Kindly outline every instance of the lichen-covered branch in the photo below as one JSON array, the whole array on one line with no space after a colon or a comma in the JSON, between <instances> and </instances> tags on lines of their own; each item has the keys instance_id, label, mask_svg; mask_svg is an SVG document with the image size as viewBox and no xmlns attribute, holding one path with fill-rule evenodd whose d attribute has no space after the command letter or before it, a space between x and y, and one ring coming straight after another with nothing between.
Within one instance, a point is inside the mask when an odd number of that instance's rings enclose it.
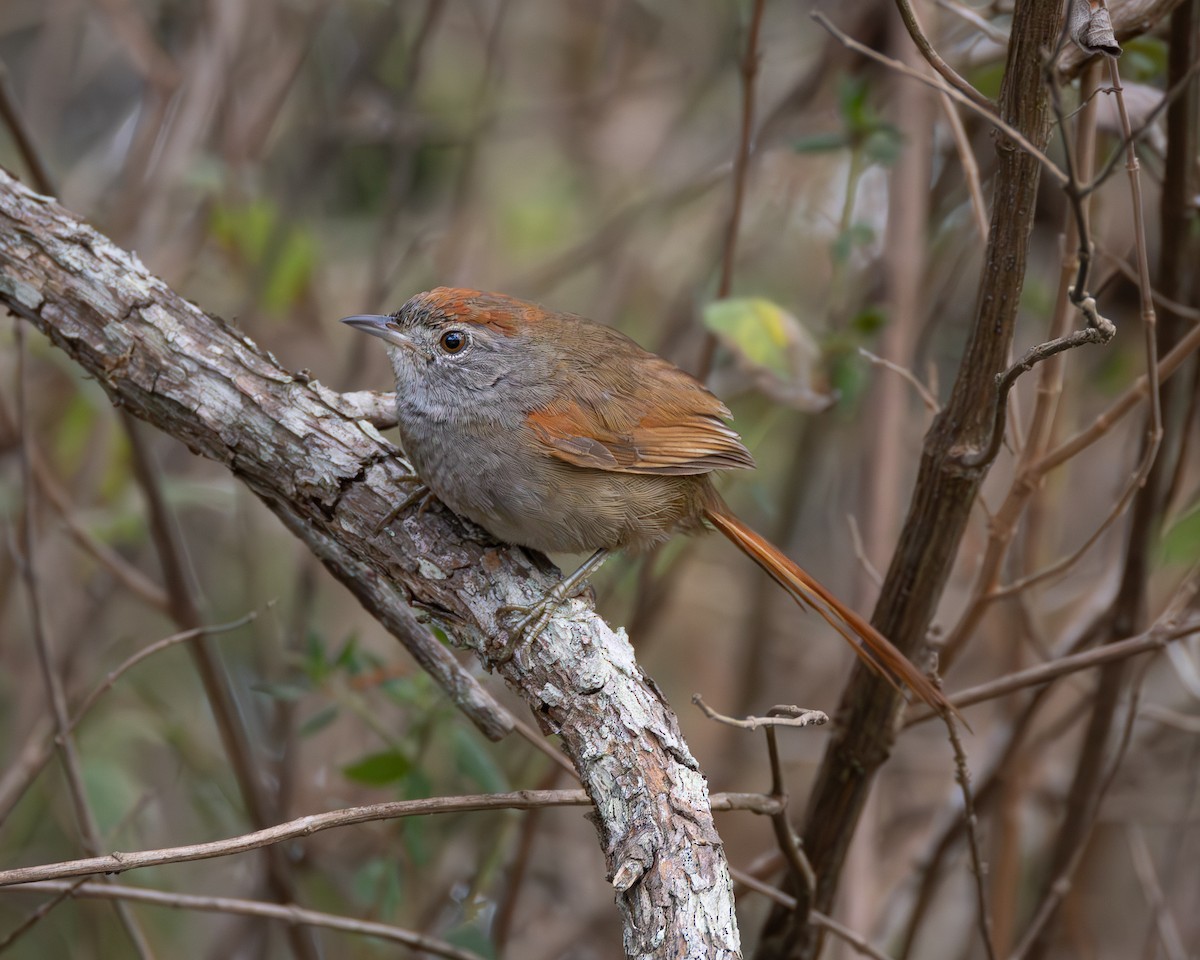
<instances>
[{"instance_id":1,"label":"lichen-covered branch","mask_svg":"<svg viewBox=\"0 0 1200 960\"><path fill-rule=\"evenodd\" d=\"M521 550L502 547L440 507L405 511L380 535L374 528L408 492L409 468L363 414L365 409L304 375L290 373L245 336L175 294L131 256L53 202L0 173L0 303L30 321L96 379L115 403L226 467L256 494L411 652L471 718L494 739L512 729L512 718L417 620L405 599L446 626L458 642L483 656L507 639L495 617L503 605L530 604L554 582L540 561ZM626 953L631 957L740 957L729 872L711 816L707 785L678 728L675 715L637 664L625 636L613 633L582 600L574 600L532 646L498 670L531 707L545 731L559 734L597 811L596 823L624 919Z\"/></svg>"}]
</instances>

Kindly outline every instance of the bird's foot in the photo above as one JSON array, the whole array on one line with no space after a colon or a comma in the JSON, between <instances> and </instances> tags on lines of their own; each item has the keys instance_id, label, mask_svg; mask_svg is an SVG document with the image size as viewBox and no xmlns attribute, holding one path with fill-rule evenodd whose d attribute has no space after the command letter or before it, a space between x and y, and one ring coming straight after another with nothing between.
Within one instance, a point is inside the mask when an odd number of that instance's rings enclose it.
<instances>
[{"instance_id":1,"label":"bird's foot","mask_svg":"<svg viewBox=\"0 0 1200 960\"><path fill-rule=\"evenodd\" d=\"M603 564L608 555L607 549L598 550L570 575L561 580L537 602L529 606L505 604L497 610L496 619L501 621L514 616L521 617L508 631L508 638L497 655L486 657L485 666L492 667L503 664L511 660L519 649L535 640L546 628L554 614L563 603L579 595L586 587L586 579Z\"/></svg>"},{"instance_id":2,"label":"bird's foot","mask_svg":"<svg viewBox=\"0 0 1200 960\"><path fill-rule=\"evenodd\" d=\"M395 482L413 486L412 492L391 509L385 517L378 522L372 532L372 536L376 536L385 529L402 513L414 504L420 503L417 514L419 517L435 498L431 491L417 475L398 477Z\"/></svg>"},{"instance_id":3,"label":"bird's foot","mask_svg":"<svg viewBox=\"0 0 1200 960\"><path fill-rule=\"evenodd\" d=\"M504 605L497 610L496 619L502 621L512 617L521 618L508 629L508 636L497 655L487 657L487 665L492 668L510 661L519 649L531 643L544 631L555 612L570 597L559 593L558 587L562 585L563 581L541 599L532 605Z\"/></svg>"}]
</instances>

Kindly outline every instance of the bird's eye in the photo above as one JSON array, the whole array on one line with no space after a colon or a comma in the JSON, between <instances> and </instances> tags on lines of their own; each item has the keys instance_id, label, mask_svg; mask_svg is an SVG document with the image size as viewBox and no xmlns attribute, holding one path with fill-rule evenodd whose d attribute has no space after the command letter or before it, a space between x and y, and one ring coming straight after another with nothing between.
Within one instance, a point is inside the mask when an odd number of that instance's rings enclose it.
<instances>
[{"instance_id":1,"label":"bird's eye","mask_svg":"<svg viewBox=\"0 0 1200 960\"><path fill-rule=\"evenodd\" d=\"M454 354L460 352L467 344L467 335L461 331L455 330L449 330L442 334L439 341L440 345L444 351L450 354Z\"/></svg>"}]
</instances>

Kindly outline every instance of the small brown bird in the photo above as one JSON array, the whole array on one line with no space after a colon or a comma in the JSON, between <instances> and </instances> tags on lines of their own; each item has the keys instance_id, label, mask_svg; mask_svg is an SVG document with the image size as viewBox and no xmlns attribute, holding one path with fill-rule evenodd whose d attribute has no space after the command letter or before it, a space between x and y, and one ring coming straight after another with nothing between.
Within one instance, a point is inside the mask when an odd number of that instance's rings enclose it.
<instances>
[{"instance_id":1,"label":"small brown bird","mask_svg":"<svg viewBox=\"0 0 1200 960\"><path fill-rule=\"evenodd\" d=\"M451 509L505 542L547 552L596 552L563 586L575 587L613 550L644 551L679 532L692 533L710 523L760 566L800 605L816 609L872 668L894 683L898 677L936 711L950 706L937 688L876 630L733 514L711 483L716 470L753 468L755 460L728 424L729 410L697 380L617 331L575 315L555 312L501 294L441 287L413 297L393 315L347 317L342 321L386 341L396 378L398 422L404 449L427 488Z\"/></svg>"}]
</instances>

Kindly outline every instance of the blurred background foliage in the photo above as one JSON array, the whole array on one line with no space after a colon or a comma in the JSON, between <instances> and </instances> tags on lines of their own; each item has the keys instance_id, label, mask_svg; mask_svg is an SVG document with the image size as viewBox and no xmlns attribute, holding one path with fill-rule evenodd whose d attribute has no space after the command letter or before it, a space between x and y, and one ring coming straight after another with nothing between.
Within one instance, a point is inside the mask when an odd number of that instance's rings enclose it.
<instances>
[{"instance_id":1,"label":"blurred background foliage","mask_svg":"<svg viewBox=\"0 0 1200 960\"><path fill-rule=\"evenodd\" d=\"M870 569L886 566L931 412L907 386L887 457L880 455L881 381L897 375L869 362L896 323L895 277L914 277L919 293L903 363L934 397L945 396L971 316L982 248L959 151L935 97L845 50L809 19L809 3L767 2L762 33L755 144L729 299L716 302L741 118L740 64L750 3L671 0L6 0L0 7L0 62L62 200L205 309L226 317L286 364L341 390L391 388L383 351L335 322L346 314L396 309L409 295L439 283L501 290L613 324L686 368L697 368L707 329L721 342L712 379L761 466L725 485L737 509L853 605L869 611L875 588ZM352 803L571 784L523 741L488 744L405 658L397 646L230 475L169 439L147 435L206 624L258 615L217 642L278 819ZM594 832L577 809L425 817L338 830L284 846L302 905L419 929L493 957L620 957L619 927ZM72 524L155 584L161 571L127 436L104 394L36 335L29 338L31 427L46 465L36 516L26 517L18 463L12 323L0 328L0 498L8 544L26 518L35 525L49 625L73 705L124 658L178 626L80 544ZM724 713L762 713L779 701L833 711L851 656L716 537L672 544L652 558L614 561L596 583L602 613L628 626L643 663L681 711L684 730L715 790L765 789L766 755L753 735L715 727L687 705L695 690ZM186 651L176 646L135 667L78 727L87 789L107 849L142 849L234 835L249 829L240 794ZM1120 829L1135 814L1156 852L1175 828L1181 861L1195 863L1196 736L1152 723L1114 786L1058 955L1136 956L1144 934L1111 915L1111 905L1141 900ZM891 943L910 904L913 863L937 814L958 802L943 734L922 726L905 734L883 776L847 882L847 914L872 941ZM1043 658L1112 592L1122 536L1119 523L1064 576L988 613L947 682L952 691ZM1113 178L1093 198L1103 308L1122 331L1109 348L1072 353L1056 431L1064 437L1088 422L1143 370L1135 291L1113 264L1132 255L1128 186ZM1051 477L1021 540L1021 561L1039 567L1081 542L1105 515L1131 470L1141 425L1131 420ZM1044 712L1020 768L1022 792L1004 811L1019 860L1008 881L1032 896L1077 747L1079 678ZM16 557L7 547L0 554L0 752L10 770L48 728ZM159 956L281 957L303 952L278 924L139 906L135 910ZM20 796L1 793L0 860L6 867L82 855L63 777L54 762ZM939 45L985 95L998 92L1009 12L1001 2L921 14ZM129 945L106 904L67 901L13 945L10 956L124 957ZM1060 191L1042 189L1017 348L1043 340L1057 285L1064 206ZM138 872L123 880L161 890L263 897L264 859L250 855ZM1194 470L1183 471L1150 574L1156 603L1166 597L1200 552ZM917 957L973 956L967 865L953 857ZM831 5L843 30L908 60L911 45L887 2ZM1132 98L1151 106L1164 84L1169 38L1162 29L1128 44L1121 68ZM774 841L764 820L726 813L717 821L736 867L768 860ZM825 735L810 730L783 737L792 801L801 808ZM938 619L946 627L959 616L987 530L982 505ZM1163 707L1195 716L1197 687L1161 665L1148 682ZM1155 238L1162 132L1142 143L1150 237ZM392 956L394 945L322 931L326 956ZM972 712L974 761L1012 715L1004 702ZM986 193L993 153L986 123L961 115ZM923 247L888 240L901 200L921 209ZM0 937L35 909L33 896L0 896ZM753 946L766 904L749 894L739 899L744 939ZM897 197L896 164L923 162L926 189ZM8 131L0 131L0 164L20 176L26 170ZM1176 908L1199 895L1193 870L1165 892ZM1012 479L1006 452L984 491L990 504ZM1102 103L1100 156L1118 146ZM1032 401L1032 380L1018 390L1018 412Z\"/></svg>"}]
</instances>

